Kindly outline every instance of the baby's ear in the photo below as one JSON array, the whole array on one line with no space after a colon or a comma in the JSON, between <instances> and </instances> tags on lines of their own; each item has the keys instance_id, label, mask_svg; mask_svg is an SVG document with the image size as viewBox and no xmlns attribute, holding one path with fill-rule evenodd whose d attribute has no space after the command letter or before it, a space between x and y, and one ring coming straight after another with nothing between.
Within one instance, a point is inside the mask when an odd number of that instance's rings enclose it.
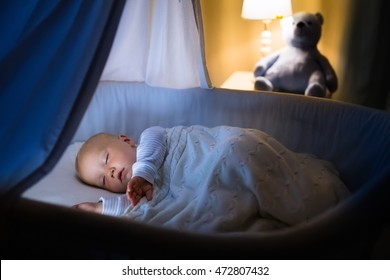
<instances>
[{"instance_id":1,"label":"baby's ear","mask_svg":"<svg viewBox=\"0 0 390 280\"><path fill-rule=\"evenodd\" d=\"M119 134L119 139L130 145L132 147L136 147L136 145L133 139L129 138L127 135L121 134L120 136Z\"/></svg>"}]
</instances>

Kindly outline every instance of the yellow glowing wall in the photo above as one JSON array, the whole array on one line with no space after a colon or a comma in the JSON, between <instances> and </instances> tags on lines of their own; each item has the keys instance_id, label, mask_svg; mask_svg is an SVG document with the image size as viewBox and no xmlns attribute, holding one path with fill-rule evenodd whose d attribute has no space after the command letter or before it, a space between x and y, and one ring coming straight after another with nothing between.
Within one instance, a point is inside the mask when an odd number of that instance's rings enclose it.
<instances>
[{"instance_id":1,"label":"yellow glowing wall","mask_svg":"<svg viewBox=\"0 0 390 280\"><path fill-rule=\"evenodd\" d=\"M244 20L241 16L242 0L201 0L202 12L205 36L206 58L207 65L213 85L218 87L235 71L253 71L254 65L260 58L260 34L263 28L262 22L258 21ZM347 23L350 0L292 0L292 6L293 12L303 11L312 12L321 12L324 17L324 22L322 36L318 46L319 50L329 59L337 74L340 80L342 80L341 66L342 66L342 57L340 57L340 49L343 43L345 29ZM279 22L273 21L269 27L273 33L273 42L272 46L274 50L283 46L284 42L281 36ZM337 99L337 92L332 96Z\"/></svg>"}]
</instances>

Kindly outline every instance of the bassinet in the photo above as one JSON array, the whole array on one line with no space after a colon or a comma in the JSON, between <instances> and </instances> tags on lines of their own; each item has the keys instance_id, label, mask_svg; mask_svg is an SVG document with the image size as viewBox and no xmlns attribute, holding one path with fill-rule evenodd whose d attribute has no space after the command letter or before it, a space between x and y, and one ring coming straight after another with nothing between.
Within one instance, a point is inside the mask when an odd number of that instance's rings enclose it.
<instances>
[{"instance_id":1,"label":"bassinet","mask_svg":"<svg viewBox=\"0 0 390 280\"><path fill-rule=\"evenodd\" d=\"M103 194L101 190L80 186L69 194L70 184L80 184L74 176L73 169L69 169L63 180L61 190L55 190L55 177L50 180L51 173L44 179L49 181L38 183L23 194L13 218L19 239L29 243L51 246L56 243L55 251L45 248L48 252L60 254L79 256L81 248L87 248L86 253L103 257L135 257L139 258L164 257L168 250L174 258L191 258L199 252L201 257L220 258L239 256L258 258L339 258L345 249L348 258L363 257L346 250L368 238L370 243L375 241L372 236L383 222L388 207L387 198L389 194L390 154L389 146L390 116L384 112L334 101L284 94L235 91L221 89L205 90L199 89L177 90L151 87L141 83L101 83L72 142L83 141L90 135L99 131L110 131L114 133L127 132L131 135L139 135L141 130L152 125L171 126L181 124L201 124L209 126L224 124L261 129L277 138L286 146L296 151L313 153L334 163L340 172L342 179L354 193L351 198L305 225L279 232L252 234L231 234L224 236L183 233L108 217L102 217L87 213L75 213L70 209L49 204L68 206L83 201L95 201ZM132 112L133 116L140 115L144 103L153 109L149 115L134 122L126 121L127 112ZM34 227L38 233L31 241L29 227ZM167 104L183 104L174 109ZM133 246L135 237L139 246ZM141 244L150 244L147 249ZM57 166L52 172L55 176Z\"/></svg>"}]
</instances>

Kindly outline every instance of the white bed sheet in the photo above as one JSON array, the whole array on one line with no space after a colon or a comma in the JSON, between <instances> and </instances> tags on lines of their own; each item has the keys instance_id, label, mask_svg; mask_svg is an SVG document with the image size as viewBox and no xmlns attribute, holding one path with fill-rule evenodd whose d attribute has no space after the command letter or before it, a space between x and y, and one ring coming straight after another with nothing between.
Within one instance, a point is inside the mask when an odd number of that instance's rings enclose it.
<instances>
[{"instance_id":1,"label":"white bed sheet","mask_svg":"<svg viewBox=\"0 0 390 280\"><path fill-rule=\"evenodd\" d=\"M82 183L76 176L74 164L76 155L83 142L76 142L68 146L63 155L51 172L33 186L23 193L22 197L53 204L65 206L71 206L78 203L89 201L93 202L98 200L101 196L109 197L115 195L115 194L99 188L92 187Z\"/></svg>"}]
</instances>

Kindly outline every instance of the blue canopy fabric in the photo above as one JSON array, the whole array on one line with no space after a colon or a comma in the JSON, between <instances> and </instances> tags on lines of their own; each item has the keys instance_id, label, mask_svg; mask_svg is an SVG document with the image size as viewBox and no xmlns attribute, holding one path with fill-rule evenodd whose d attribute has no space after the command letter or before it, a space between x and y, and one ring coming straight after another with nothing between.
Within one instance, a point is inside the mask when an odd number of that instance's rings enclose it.
<instances>
[{"instance_id":1,"label":"blue canopy fabric","mask_svg":"<svg viewBox=\"0 0 390 280\"><path fill-rule=\"evenodd\" d=\"M93 94L108 56L125 1L121 0L74 0L70 1L52 0L32 0L26 1L0 1L0 107L0 194L3 195L13 189L23 189L31 185L44 174L48 173L60 157L71 139Z\"/></svg>"}]
</instances>

